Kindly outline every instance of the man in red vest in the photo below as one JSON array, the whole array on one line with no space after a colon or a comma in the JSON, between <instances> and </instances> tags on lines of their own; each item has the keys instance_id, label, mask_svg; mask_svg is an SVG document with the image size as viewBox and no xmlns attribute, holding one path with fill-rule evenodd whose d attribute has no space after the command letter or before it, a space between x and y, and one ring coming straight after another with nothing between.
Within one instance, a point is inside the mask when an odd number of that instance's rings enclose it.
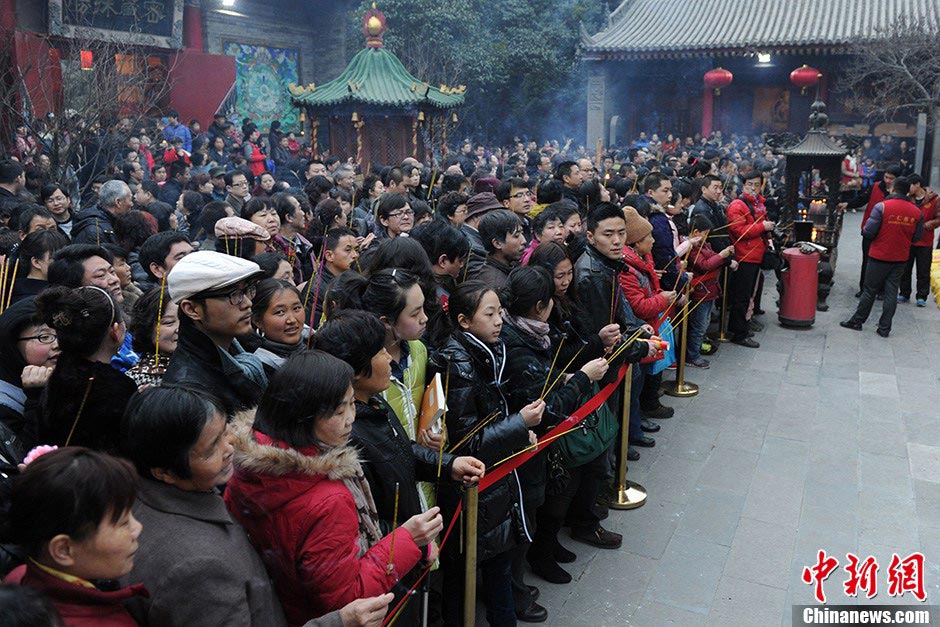
<instances>
[{"instance_id":1,"label":"man in red vest","mask_svg":"<svg viewBox=\"0 0 940 627\"><path fill-rule=\"evenodd\" d=\"M862 218L861 227L863 231L862 242L862 250L863 252L859 283L859 290L855 295L857 299L863 292L868 259L871 242L864 234L864 228L875 206L880 203L891 193L894 180L901 175L901 169L899 165L894 164L887 167L884 172L882 180L874 186L870 194L869 200Z\"/></svg>"},{"instance_id":2,"label":"man in red vest","mask_svg":"<svg viewBox=\"0 0 940 627\"><path fill-rule=\"evenodd\" d=\"M739 264L738 269L731 276L731 284L729 290L729 315L728 328L733 343L750 348L759 348L759 343L749 337L748 311L761 273L761 264L769 242L769 233L775 228L775 223L766 219L767 215L763 198L760 194L763 181L760 170L754 170L745 175L742 195L729 204L727 211L728 230L735 250L735 259Z\"/></svg>"},{"instance_id":3,"label":"man in red vest","mask_svg":"<svg viewBox=\"0 0 940 627\"><path fill-rule=\"evenodd\" d=\"M907 177L911 183L911 190L909 195L912 202L921 209L924 221L924 236L912 246L910 256L902 274L898 303L904 303L910 300L912 293L912 271L916 263L916 306L925 307L930 288L929 277L935 229L940 225L940 197L929 188L924 187L922 177L916 174Z\"/></svg>"},{"instance_id":4,"label":"man in red vest","mask_svg":"<svg viewBox=\"0 0 940 627\"><path fill-rule=\"evenodd\" d=\"M863 229L863 236L871 240L863 292L856 311L851 318L840 323L842 327L860 331L870 313L877 293L883 291L884 295L882 314L876 332L883 337L889 337L893 316L896 309L900 278L909 256L912 244L922 239L924 230L922 211L907 198L912 184L902 176L894 181L892 193L874 207Z\"/></svg>"}]
</instances>

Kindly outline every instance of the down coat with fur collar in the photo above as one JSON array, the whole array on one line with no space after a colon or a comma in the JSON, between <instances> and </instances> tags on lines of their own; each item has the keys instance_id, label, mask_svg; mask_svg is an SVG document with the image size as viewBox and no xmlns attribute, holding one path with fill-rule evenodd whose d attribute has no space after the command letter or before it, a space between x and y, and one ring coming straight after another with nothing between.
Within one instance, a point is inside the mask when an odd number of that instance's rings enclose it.
<instances>
[{"instance_id":1,"label":"down coat with fur collar","mask_svg":"<svg viewBox=\"0 0 940 627\"><path fill-rule=\"evenodd\" d=\"M289 624L300 625L311 619L341 608L355 599L379 595L391 590L396 581L418 564L422 554L409 532L401 526L364 552L360 550L360 517L375 514L367 484L365 492L372 512L358 511L354 498L344 481L350 479L365 482L356 450L349 446L338 447L321 454L315 447L296 449L252 429L253 418L251 414L239 416L235 425L237 440L235 459L236 473L228 485L224 497L229 510L244 528L272 578ZM392 573L388 568L391 539L395 536Z\"/></svg>"}]
</instances>

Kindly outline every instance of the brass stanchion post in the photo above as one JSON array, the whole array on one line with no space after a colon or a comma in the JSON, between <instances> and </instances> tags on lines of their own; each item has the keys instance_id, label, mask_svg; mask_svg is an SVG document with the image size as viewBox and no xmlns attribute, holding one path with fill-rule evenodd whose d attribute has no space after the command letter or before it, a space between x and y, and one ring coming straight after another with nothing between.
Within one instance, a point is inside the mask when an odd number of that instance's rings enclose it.
<instances>
[{"instance_id":1,"label":"brass stanchion post","mask_svg":"<svg viewBox=\"0 0 940 627\"><path fill-rule=\"evenodd\" d=\"M647 493L644 487L627 479L627 460L629 441L630 403L632 387L632 369L636 366L631 365L624 379L623 393L624 397L621 428L620 457L617 479L617 483L608 507L619 510L625 510L637 508L643 505L647 498Z\"/></svg>"},{"instance_id":2,"label":"brass stanchion post","mask_svg":"<svg viewBox=\"0 0 940 627\"><path fill-rule=\"evenodd\" d=\"M727 307L728 279L729 273L731 272L730 267L726 266L723 271L722 302L722 306L720 314L720 332L718 340L723 343L731 341L727 334L727 329L728 311Z\"/></svg>"},{"instance_id":3,"label":"brass stanchion post","mask_svg":"<svg viewBox=\"0 0 940 627\"><path fill-rule=\"evenodd\" d=\"M478 484L469 485L465 492L464 518L466 527L465 536L465 570L463 620L464 627L475 627L476 583L477 555L477 526L478 504Z\"/></svg>"},{"instance_id":4,"label":"brass stanchion post","mask_svg":"<svg viewBox=\"0 0 940 627\"><path fill-rule=\"evenodd\" d=\"M675 381L667 381L662 384L662 388L665 394L675 397L690 397L698 394L699 388L696 384L685 381L685 358L687 347L687 335L689 319L690 295L691 282L687 282L684 291L686 302L683 308L682 314L679 318L681 322L681 329L679 347L680 352L676 354L677 366L677 377Z\"/></svg>"}]
</instances>

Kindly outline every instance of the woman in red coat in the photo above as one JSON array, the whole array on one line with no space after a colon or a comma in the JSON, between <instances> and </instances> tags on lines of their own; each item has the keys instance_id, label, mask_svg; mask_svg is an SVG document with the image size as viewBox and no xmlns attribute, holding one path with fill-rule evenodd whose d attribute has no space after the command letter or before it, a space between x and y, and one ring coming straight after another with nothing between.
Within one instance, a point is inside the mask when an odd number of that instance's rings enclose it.
<instances>
[{"instance_id":1,"label":"woman in red coat","mask_svg":"<svg viewBox=\"0 0 940 627\"><path fill-rule=\"evenodd\" d=\"M657 331L665 318L663 314L676 298L675 291L662 291L653 261L652 250L655 243L652 224L640 215L631 207L625 207L624 212L626 220L626 245L623 252L623 259L628 271L619 273L619 283L624 296L636 315ZM675 410L660 403L658 391L662 380L662 372L655 373L644 364L642 386L639 396L640 409L647 418L670 418ZM652 438L644 437L631 437L632 443L641 446L654 446ZM659 426L644 420L643 431L658 432Z\"/></svg>"},{"instance_id":2,"label":"woman in red coat","mask_svg":"<svg viewBox=\"0 0 940 627\"><path fill-rule=\"evenodd\" d=\"M224 499L233 516L242 524L270 573L289 624L297 625L337 609L358 598L374 596L384 593L421 561L433 562L437 555L432 540L444 527L437 507L408 519L390 534L382 538L374 502L355 449L348 445L355 414L351 366L321 351L309 351L290 358L272 378L252 423L246 416L237 423L236 474L227 487Z\"/></svg>"},{"instance_id":3,"label":"woman in red coat","mask_svg":"<svg viewBox=\"0 0 940 627\"><path fill-rule=\"evenodd\" d=\"M138 624L124 605L136 597L147 597L147 591L139 584L121 588L107 583L129 574L132 568L142 526L131 513L137 490L137 475L129 462L81 447L68 447L47 452L29 462L23 474L14 481L11 498L9 537L4 539L23 547L28 554L27 563L13 570L4 582L36 588L51 600L66 627L130 627Z\"/></svg>"},{"instance_id":4,"label":"woman in red coat","mask_svg":"<svg viewBox=\"0 0 940 627\"><path fill-rule=\"evenodd\" d=\"M620 287L634 313L657 331L663 320L662 314L675 299L676 291L662 291L652 256L652 249L654 242L651 223L640 215L631 207L625 207L624 212L627 223L627 243L623 252L623 260L629 271L619 274Z\"/></svg>"},{"instance_id":5,"label":"woman in red coat","mask_svg":"<svg viewBox=\"0 0 940 627\"><path fill-rule=\"evenodd\" d=\"M255 125L251 125L244 139L242 150L252 174L258 178L266 169L266 156L262 151L258 143L260 136L260 132Z\"/></svg>"}]
</instances>

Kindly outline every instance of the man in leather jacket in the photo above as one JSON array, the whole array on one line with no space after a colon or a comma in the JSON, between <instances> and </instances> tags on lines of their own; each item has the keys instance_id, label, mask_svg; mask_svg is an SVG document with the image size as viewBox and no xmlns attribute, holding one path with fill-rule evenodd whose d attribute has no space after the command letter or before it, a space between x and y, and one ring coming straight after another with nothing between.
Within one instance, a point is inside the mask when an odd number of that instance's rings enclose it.
<instances>
[{"instance_id":1,"label":"man in leather jacket","mask_svg":"<svg viewBox=\"0 0 940 627\"><path fill-rule=\"evenodd\" d=\"M256 406L268 383L259 359L244 350L235 338L251 333L251 300L254 296L255 282L262 272L256 263L213 251L197 251L181 259L167 275L167 286L170 298L179 304L180 314L179 344L171 359L163 379L164 384L184 384L214 391L228 413Z\"/></svg>"}]
</instances>

